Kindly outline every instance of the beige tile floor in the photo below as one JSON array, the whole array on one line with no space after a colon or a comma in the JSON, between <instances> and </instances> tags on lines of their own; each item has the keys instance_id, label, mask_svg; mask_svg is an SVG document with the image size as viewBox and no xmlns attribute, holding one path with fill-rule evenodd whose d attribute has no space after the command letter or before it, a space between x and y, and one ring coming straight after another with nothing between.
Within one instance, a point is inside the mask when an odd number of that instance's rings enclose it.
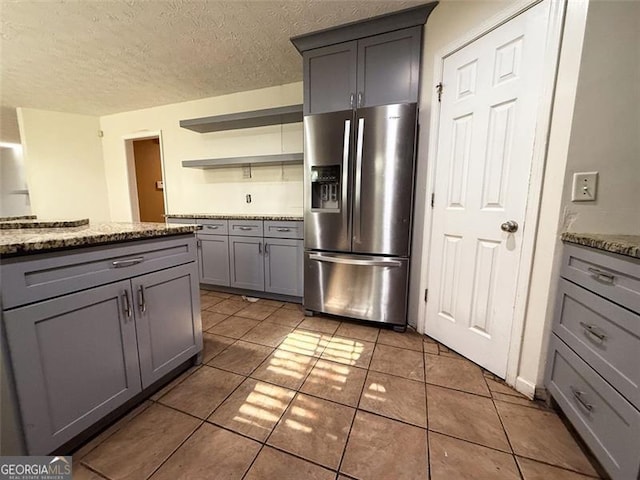
<instances>
[{"instance_id":1,"label":"beige tile floor","mask_svg":"<svg viewBox=\"0 0 640 480\"><path fill-rule=\"evenodd\" d=\"M371 326L320 317L306 318L300 305L264 300L252 304L235 295L202 291L205 364L191 368L74 454L74 479L165 479L330 480L473 479L576 480L598 477L592 465L555 412L540 403L528 400L471 362L430 339L411 332L401 334Z\"/></svg>"}]
</instances>

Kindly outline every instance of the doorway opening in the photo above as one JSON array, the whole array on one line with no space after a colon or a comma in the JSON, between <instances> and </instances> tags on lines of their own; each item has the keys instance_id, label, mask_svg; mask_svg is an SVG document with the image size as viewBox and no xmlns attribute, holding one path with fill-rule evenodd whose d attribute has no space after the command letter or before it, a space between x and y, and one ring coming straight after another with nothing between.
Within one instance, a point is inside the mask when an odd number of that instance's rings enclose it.
<instances>
[{"instance_id":1,"label":"doorway opening","mask_svg":"<svg viewBox=\"0 0 640 480\"><path fill-rule=\"evenodd\" d=\"M164 172L162 158L161 139L160 135L149 136L148 133L145 137L131 138L125 140L128 161L129 181L129 186L131 197L132 217L134 221L165 223L166 199L164 189Z\"/></svg>"}]
</instances>

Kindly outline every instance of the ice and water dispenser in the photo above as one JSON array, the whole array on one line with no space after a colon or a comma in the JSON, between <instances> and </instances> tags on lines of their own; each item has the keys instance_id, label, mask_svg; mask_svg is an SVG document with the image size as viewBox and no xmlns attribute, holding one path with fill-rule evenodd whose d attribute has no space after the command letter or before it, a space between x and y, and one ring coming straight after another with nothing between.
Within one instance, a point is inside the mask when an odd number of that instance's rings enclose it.
<instances>
[{"instance_id":1,"label":"ice and water dispenser","mask_svg":"<svg viewBox=\"0 0 640 480\"><path fill-rule=\"evenodd\" d=\"M340 211L340 165L332 165L328 166L311 166L311 197L312 209L316 210L331 211Z\"/></svg>"}]
</instances>

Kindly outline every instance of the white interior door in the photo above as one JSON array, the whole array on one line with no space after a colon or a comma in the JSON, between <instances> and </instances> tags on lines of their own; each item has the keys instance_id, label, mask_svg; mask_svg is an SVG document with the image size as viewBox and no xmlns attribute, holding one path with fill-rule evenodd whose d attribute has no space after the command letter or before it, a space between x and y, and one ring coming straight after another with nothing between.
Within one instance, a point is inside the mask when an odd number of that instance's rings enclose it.
<instances>
[{"instance_id":1,"label":"white interior door","mask_svg":"<svg viewBox=\"0 0 640 480\"><path fill-rule=\"evenodd\" d=\"M533 7L444 59L441 104L435 173L434 204L428 280L429 295L424 332L503 378L505 378L520 259L539 99L541 92L549 5L547 1ZM510 221L517 223L517 231L504 232L500 225Z\"/></svg>"}]
</instances>

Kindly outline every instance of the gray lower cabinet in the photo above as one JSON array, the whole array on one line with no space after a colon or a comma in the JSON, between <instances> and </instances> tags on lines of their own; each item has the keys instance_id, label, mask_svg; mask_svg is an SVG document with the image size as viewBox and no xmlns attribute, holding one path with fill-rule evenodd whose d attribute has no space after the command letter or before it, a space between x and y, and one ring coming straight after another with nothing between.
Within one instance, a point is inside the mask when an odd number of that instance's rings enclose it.
<instances>
[{"instance_id":1,"label":"gray lower cabinet","mask_svg":"<svg viewBox=\"0 0 640 480\"><path fill-rule=\"evenodd\" d=\"M135 322L132 316L133 300L130 281L122 281L82 292L64 296L5 312L5 322L28 452L32 454L46 454L68 441L130 398L142 390L141 384Z\"/></svg>"},{"instance_id":2,"label":"gray lower cabinet","mask_svg":"<svg viewBox=\"0 0 640 480\"><path fill-rule=\"evenodd\" d=\"M232 287L251 290L264 291L264 271L263 248L264 242L262 237L228 236L229 246L230 286Z\"/></svg>"},{"instance_id":3,"label":"gray lower cabinet","mask_svg":"<svg viewBox=\"0 0 640 480\"><path fill-rule=\"evenodd\" d=\"M366 37L361 39L313 49L303 52L304 102L304 115L400 103L410 103L418 101L422 37L422 25Z\"/></svg>"},{"instance_id":4,"label":"gray lower cabinet","mask_svg":"<svg viewBox=\"0 0 640 480\"><path fill-rule=\"evenodd\" d=\"M274 238L265 238L264 253L264 289L268 292L299 297L303 295L303 240Z\"/></svg>"},{"instance_id":5,"label":"gray lower cabinet","mask_svg":"<svg viewBox=\"0 0 640 480\"><path fill-rule=\"evenodd\" d=\"M82 249L71 252L44 254L3 260L1 270L7 285L21 303L3 311L4 324L26 448L29 455L44 455L53 452L147 387L201 351L202 345L195 239L194 235Z\"/></svg>"},{"instance_id":6,"label":"gray lower cabinet","mask_svg":"<svg viewBox=\"0 0 640 480\"><path fill-rule=\"evenodd\" d=\"M546 375L546 385L551 395L612 479L630 480L640 478L640 364L638 353L640 348L640 260L584 247L565 245Z\"/></svg>"},{"instance_id":7,"label":"gray lower cabinet","mask_svg":"<svg viewBox=\"0 0 640 480\"><path fill-rule=\"evenodd\" d=\"M211 285L230 286L229 240L227 236L223 235L202 235L198 234L198 258L200 278L200 282Z\"/></svg>"},{"instance_id":8,"label":"gray lower cabinet","mask_svg":"<svg viewBox=\"0 0 640 480\"><path fill-rule=\"evenodd\" d=\"M135 315L140 367L143 388L148 387L179 365L197 354L202 349L202 332L194 318L199 318L199 283L191 265L182 265L131 279L136 308Z\"/></svg>"}]
</instances>

